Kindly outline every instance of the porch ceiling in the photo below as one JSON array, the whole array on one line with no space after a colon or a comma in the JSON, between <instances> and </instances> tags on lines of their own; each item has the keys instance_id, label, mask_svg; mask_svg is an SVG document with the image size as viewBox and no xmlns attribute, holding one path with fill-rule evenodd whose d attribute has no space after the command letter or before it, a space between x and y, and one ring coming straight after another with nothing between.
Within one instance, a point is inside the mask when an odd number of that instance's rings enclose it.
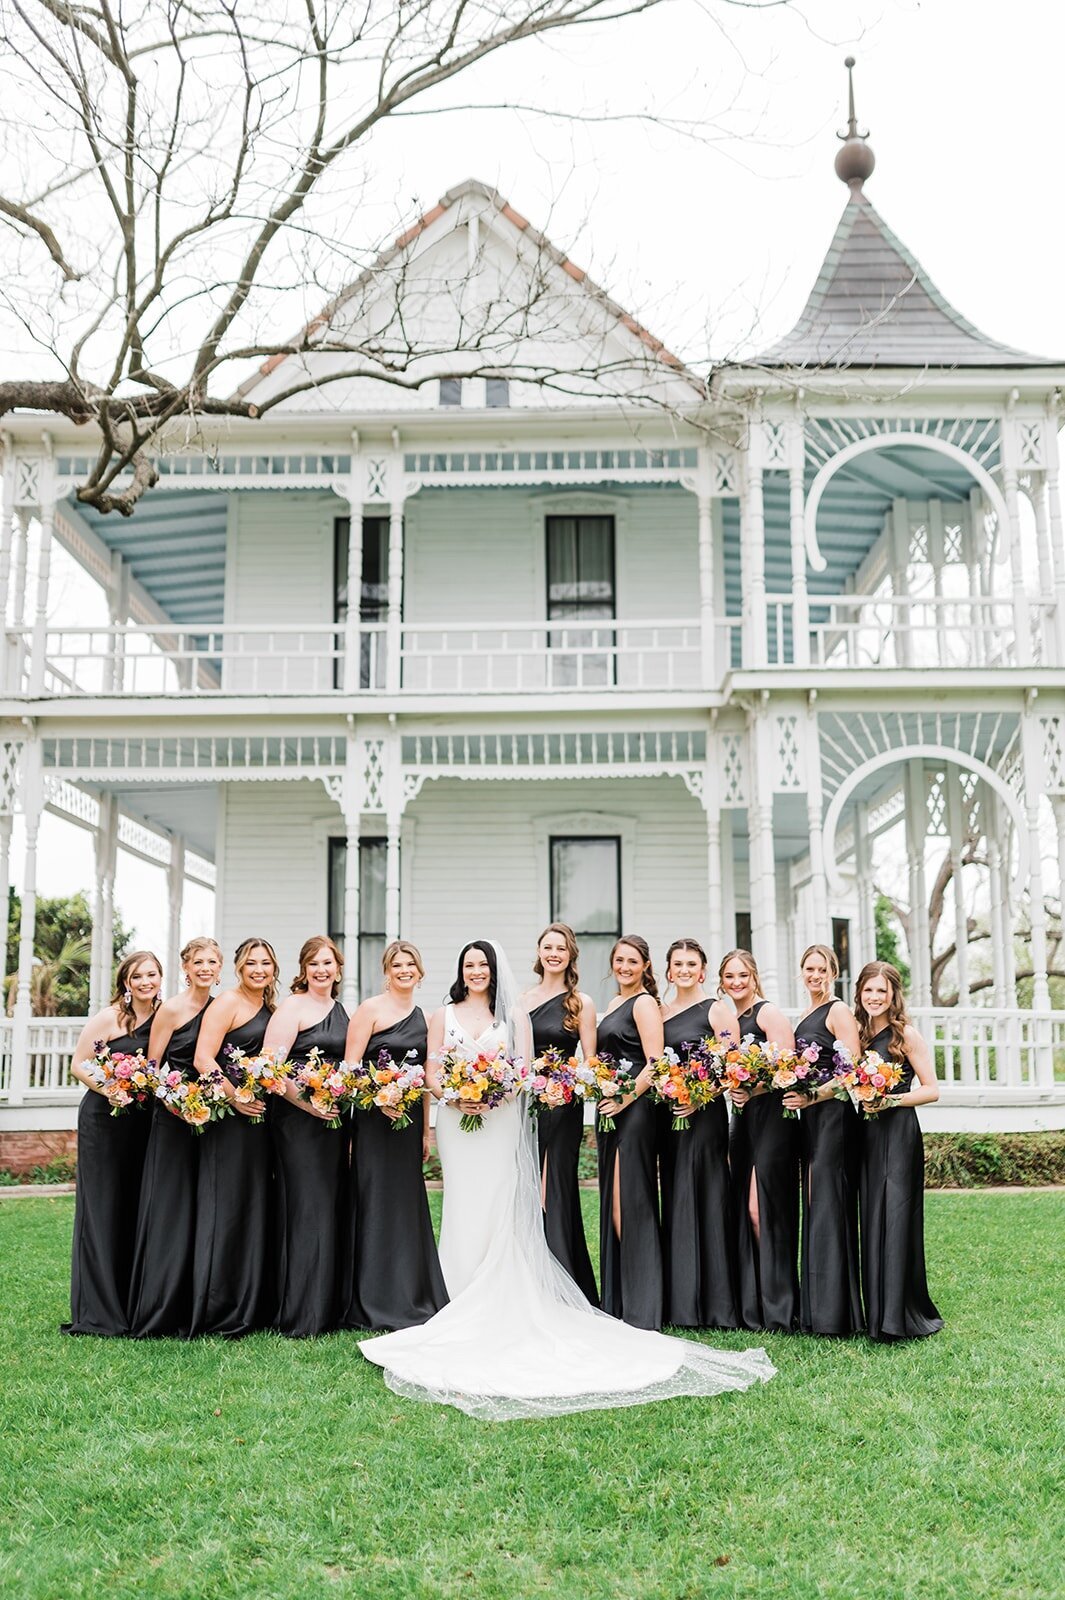
<instances>
[{"instance_id":1,"label":"porch ceiling","mask_svg":"<svg viewBox=\"0 0 1065 1600\"><path fill-rule=\"evenodd\" d=\"M207 860L215 861L218 811L218 784L199 784L91 783L84 785L93 792L114 794L123 808L147 822L183 837L188 847Z\"/></svg>"},{"instance_id":2,"label":"porch ceiling","mask_svg":"<svg viewBox=\"0 0 1065 1600\"><path fill-rule=\"evenodd\" d=\"M101 514L89 507L77 505L78 515L110 549L119 553L128 564L132 575L166 614L178 623L219 623L223 618L227 512L228 495L201 491L157 489L147 495L130 518Z\"/></svg>"}]
</instances>

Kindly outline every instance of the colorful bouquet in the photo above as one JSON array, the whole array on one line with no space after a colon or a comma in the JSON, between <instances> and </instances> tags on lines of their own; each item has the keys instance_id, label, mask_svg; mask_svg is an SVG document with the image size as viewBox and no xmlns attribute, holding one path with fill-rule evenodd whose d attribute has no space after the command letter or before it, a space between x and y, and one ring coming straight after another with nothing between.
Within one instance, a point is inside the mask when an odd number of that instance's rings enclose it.
<instances>
[{"instance_id":1,"label":"colorful bouquet","mask_svg":"<svg viewBox=\"0 0 1065 1600\"><path fill-rule=\"evenodd\" d=\"M658 1102L671 1105L676 1113L680 1111L693 1112L704 1109L721 1093L723 1083L718 1058L709 1039L689 1048L687 1057L683 1062L674 1051L667 1047L662 1057L652 1063L652 1089ZM674 1132L688 1131L690 1117L675 1114L671 1125Z\"/></svg>"},{"instance_id":2,"label":"colorful bouquet","mask_svg":"<svg viewBox=\"0 0 1065 1600\"><path fill-rule=\"evenodd\" d=\"M264 1052L251 1057L234 1046L226 1046L226 1052L229 1062L229 1075L234 1087L234 1098L239 1105L262 1099L266 1094L284 1094L286 1080L290 1070L289 1063L277 1061L273 1055ZM261 1115L255 1115L248 1120L256 1124L263 1120Z\"/></svg>"},{"instance_id":3,"label":"colorful bouquet","mask_svg":"<svg viewBox=\"0 0 1065 1600\"><path fill-rule=\"evenodd\" d=\"M745 1090L752 1094L760 1088L770 1089L773 1083L773 1076L782 1052L765 1041L759 1042L748 1034L737 1045L726 1039L710 1041L710 1050L719 1059L722 1085L729 1090ZM733 1104L733 1114L742 1113L742 1106Z\"/></svg>"},{"instance_id":4,"label":"colorful bouquet","mask_svg":"<svg viewBox=\"0 0 1065 1600\"><path fill-rule=\"evenodd\" d=\"M195 1135L201 1134L207 1124L232 1113L232 1108L224 1089L222 1072L217 1069L201 1076L186 1077L180 1069L162 1069L156 1072L154 1079L154 1096L169 1110L187 1124Z\"/></svg>"},{"instance_id":5,"label":"colorful bouquet","mask_svg":"<svg viewBox=\"0 0 1065 1600\"><path fill-rule=\"evenodd\" d=\"M411 1050L397 1063L387 1050L381 1049L374 1063L363 1062L356 1070L358 1081L354 1104L358 1110L387 1109L400 1113L390 1121L394 1132L410 1127L412 1119L409 1113L421 1100L425 1087L425 1073L423 1064L419 1062L415 1051Z\"/></svg>"},{"instance_id":6,"label":"colorful bouquet","mask_svg":"<svg viewBox=\"0 0 1065 1600\"><path fill-rule=\"evenodd\" d=\"M145 1059L142 1051L131 1053L115 1052L104 1042L94 1042L94 1054L84 1067L94 1084L109 1098L112 1116L120 1115L136 1104L143 1104L152 1096L154 1063Z\"/></svg>"},{"instance_id":7,"label":"colorful bouquet","mask_svg":"<svg viewBox=\"0 0 1065 1600\"><path fill-rule=\"evenodd\" d=\"M819 1046L798 1041L795 1052L785 1051L778 1056L773 1072L772 1088L799 1093L812 1098L822 1086L833 1079L837 1070L834 1064L820 1065L821 1050ZM785 1119L796 1119L800 1115L798 1111L784 1106L782 1114Z\"/></svg>"},{"instance_id":8,"label":"colorful bouquet","mask_svg":"<svg viewBox=\"0 0 1065 1600\"><path fill-rule=\"evenodd\" d=\"M600 1053L587 1059L586 1065L592 1075L592 1081L587 1087L587 1097L598 1103L604 1100L620 1099L635 1091L636 1079L638 1075L631 1062L625 1059L618 1062L608 1053ZM598 1127L600 1131L613 1132L616 1126L615 1117L598 1115Z\"/></svg>"},{"instance_id":9,"label":"colorful bouquet","mask_svg":"<svg viewBox=\"0 0 1065 1600\"><path fill-rule=\"evenodd\" d=\"M362 1080L361 1064L350 1066L344 1061L335 1063L323 1058L320 1049L313 1047L305 1063L297 1064L290 1062L283 1063L285 1077L294 1084L298 1094L318 1111L329 1114L327 1126L335 1130L341 1127L343 1113L356 1104Z\"/></svg>"},{"instance_id":10,"label":"colorful bouquet","mask_svg":"<svg viewBox=\"0 0 1065 1600\"><path fill-rule=\"evenodd\" d=\"M442 1098L445 1103L470 1102L478 1104L483 1112L494 1109L523 1088L528 1078L524 1061L506 1055L502 1050L471 1054L456 1047L435 1057L442 1069ZM463 1113L460 1122L461 1131L479 1131L483 1125L483 1114L479 1113Z\"/></svg>"},{"instance_id":11,"label":"colorful bouquet","mask_svg":"<svg viewBox=\"0 0 1065 1600\"><path fill-rule=\"evenodd\" d=\"M589 1065L552 1047L534 1059L528 1084L530 1116L538 1117L542 1111L560 1109L587 1097L596 1078Z\"/></svg>"},{"instance_id":12,"label":"colorful bouquet","mask_svg":"<svg viewBox=\"0 0 1065 1600\"><path fill-rule=\"evenodd\" d=\"M899 1064L885 1061L876 1051L867 1050L859 1060L837 1075L834 1081L833 1092L838 1098L849 1097L857 1109L868 1114L882 1110L885 1102L902 1078L903 1070Z\"/></svg>"}]
</instances>

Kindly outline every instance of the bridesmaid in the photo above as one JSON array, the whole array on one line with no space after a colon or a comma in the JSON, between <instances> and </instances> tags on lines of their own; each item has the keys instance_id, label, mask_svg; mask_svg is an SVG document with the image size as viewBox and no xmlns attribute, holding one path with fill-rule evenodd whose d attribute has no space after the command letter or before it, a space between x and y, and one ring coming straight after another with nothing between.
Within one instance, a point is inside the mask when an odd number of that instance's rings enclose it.
<instances>
[{"instance_id":1,"label":"bridesmaid","mask_svg":"<svg viewBox=\"0 0 1065 1600\"><path fill-rule=\"evenodd\" d=\"M619 992L599 1023L597 1048L619 1062L626 1059L637 1073L635 1092L617 1101L601 1101L598 1115L616 1118L615 1131L597 1130L599 1170L602 1303L603 1310L635 1326L659 1330L663 1315L663 1269L657 1180L655 1107L647 1096L651 1075L648 1064L661 1055L663 1046L662 1018L648 944L641 936L623 936L611 950L610 964Z\"/></svg>"},{"instance_id":2,"label":"bridesmaid","mask_svg":"<svg viewBox=\"0 0 1065 1600\"><path fill-rule=\"evenodd\" d=\"M546 1238L551 1251L593 1305L599 1305L593 1270L585 1236L578 1180L578 1162L584 1134L584 1102L578 1099L566 1107L541 1111L537 1120L542 1199ZM593 999L578 990L578 947L572 929L564 923L552 923L539 937L533 970L542 981L521 997L531 1024L533 1053L537 1056L552 1047L571 1057L581 1049L586 1060L596 1049L596 1017Z\"/></svg>"},{"instance_id":3,"label":"bridesmaid","mask_svg":"<svg viewBox=\"0 0 1065 1600\"><path fill-rule=\"evenodd\" d=\"M152 1108L134 1104L112 1118L109 1096L92 1082L85 1067L102 1041L116 1054L147 1052L152 1020L160 998L162 966L152 952L138 951L126 956L118 967L112 1003L88 1020L77 1041L71 1064L72 1076L89 1090L81 1099L78 1116L77 1175L71 1275L71 1322L63 1325L62 1332L122 1336L128 1334L127 1306L133 1260L134 1231Z\"/></svg>"},{"instance_id":4,"label":"bridesmaid","mask_svg":"<svg viewBox=\"0 0 1065 1600\"><path fill-rule=\"evenodd\" d=\"M799 1134L802 1181L802 1229L800 1287L800 1326L803 1333L847 1337L864 1329L860 1291L858 1225L858 1172L860 1140L859 1118L849 1100L839 1101L824 1087L810 1097L794 1091L784 1094L783 1105L800 1113ZM801 974L811 1007L795 1027L798 1046L817 1045L823 1065L829 1063L838 1044L855 1060L859 1054L858 1028L853 1013L833 992L840 968L834 951L825 944L811 945L802 955Z\"/></svg>"},{"instance_id":5,"label":"bridesmaid","mask_svg":"<svg viewBox=\"0 0 1065 1600\"><path fill-rule=\"evenodd\" d=\"M153 1106L135 1240L129 1316L130 1332L135 1337L163 1336L188 1337L192 1312L192 1268L195 1237L195 1206L201 1136L159 1102ZM148 1051L152 1059L191 1078L199 1031L222 967L221 949L212 937L195 937L180 951L186 989L159 1007L153 1019Z\"/></svg>"},{"instance_id":6,"label":"bridesmaid","mask_svg":"<svg viewBox=\"0 0 1065 1600\"><path fill-rule=\"evenodd\" d=\"M730 1159L737 1266L737 1306L741 1327L788 1332L798 1327L799 1291L797 1264L799 1237L799 1142L797 1121L783 1117L782 1091L730 1091L735 1108L730 1133ZM748 1037L793 1050L795 1035L782 1012L763 998L757 966L750 951L734 950L725 957L719 969L719 997L710 1008L710 1022L716 1036L740 1041Z\"/></svg>"},{"instance_id":7,"label":"bridesmaid","mask_svg":"<svg viewBox=\"0 0 1065 1600\"><path fill-rule=\"evenodd\" d=\"M336 1326L340 1200L347 1163L347 1140L343 1130L329 1127L330 1116L300 1097L290 1081L284 1097L272 1096L267 1112L275 1159L276 1284L278 1301L276 1327L287 1337L311 1337ZM263 1043L264 1051L304 1066L315 1048L320 1059L334 1063L344 1059L349 1018L337 996L345 961L337 945L324 934L307 939L300 951L292 991L270 1018Z\"/></svg>"},{"instance_id":8,"label":"bridesmaid","mask_svg":"<svg viewBox=\"0 0 1065 1600\"><path fill-rule=\"evenodd\" d=\"M267 1128L251 1119L264 1117L265 1105L259 1100L238 1104L231 1091L232 1071L226 1051L231 1046L250 1056L260 1053L269 1019L275 1007L278 966L272 946L265 940L250 937L240 944L233 958L238 984L218 997L202 1020L194 1056L195 1069L203 1076L220 1069L233 1114L211 1125L203 1136L198 1176L193 1274L192 1333L240 1337L272 1321L269 1266L271 1149Z\"/></svg>"},{"instance_id":9,"label":"bridesmaid","mask_svg":"<svg viewBox=\"0 0 1065 1600\"><path fill-rule=\"evenodd\" d=\"M340 1324L344 1327L396 1330L425 1322L448 1302L434 1238L422 1169L429 1152L429 1092L410 1113L410 1127L395 1129L396 1111L384 1108L354 1112L352 1158L347 1194L345 1238L342 1263ZM383 953L384 991L359 1005L348 1028L345 1056L350 1061L373 1061L385 1050L397 1064L411 1051L423 1066L427 1057L427 1023L414 995L424 973L421 956L413 943L392 941Z\"/></svg>"},{"instance_id":10,"label":"bridesmaid","mask_svg":"<svg viewBox=\"0 0 1065 1600\"><path fill-rule=\"evenodd\" d=\"M728 1111L722 1095L708 1106L689 1115L687 1128L679 1134L672 1130L673 1112L668 1105L659 1106L659 1113L665 1113L672 1154L668 1167L662 1166L662 1227L665 1268L665 1320L677 1327L737 1329L738 1325L728 1162ZM708 957L696 939L676 939L666 954L666 980L674 986L675 998L664 1009L664 1045L683 1059L691 1047L710 1034L710 1002L704 988Z\"/></svg>"},{"instance_id":11,"label":"bridesmaid","mask_svg":"<svg viewBox=\"0 0 1065 1600\"><path fill-rule=\"evenodd\" d=\"M907 1018L899 971L887 962L867 963L858 976L855 1009L862 1047L903 1066L903 1079L880 1112L861 1116L862 1147L860 1185L862 1282L869 1338L883 1342L929 1336L941 1330L944 1323L928 1292L924 1250L924 1164L923 1141L915 1106L937 1102L939 1090L929 1046Z\"/></svg>"}]
</instances>

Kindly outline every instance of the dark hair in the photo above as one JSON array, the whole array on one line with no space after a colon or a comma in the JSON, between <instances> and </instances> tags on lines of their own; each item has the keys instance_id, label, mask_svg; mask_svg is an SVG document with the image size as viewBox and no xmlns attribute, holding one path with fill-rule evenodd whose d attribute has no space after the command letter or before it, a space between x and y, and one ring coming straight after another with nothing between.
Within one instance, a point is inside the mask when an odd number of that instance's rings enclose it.
<instances>
[{"instance_id":1,"label":"dark hair","mask_svg":"<svg viewBox=\"0 0 1065 1600\"><path fill-rule=\"evenodd\" d=\"M905 1028L909 1021L900 973L893 964L877 960L868 963L861 969L856 980L854 1012L859 1028L860 1043L864 1051L869 1048L874 1034L871 1019L861 1000L861 993L866 983L875 978L883 978L889 986L889 996L886 1026L890 1030L889 1053L898 1060L905 1060Z\"/></svg>"},{"instance_id":2,"label":"dark hair","mask_svg":"<svg viewBox=\"0 0 1065 1600\"><path fill-rule=\"evenodd\" d=\"M623 935L615 943L610 951L609 960L611 968L615 954L621 945L627 945L636 950L645 964L642 979L643 988L654 1000L659 1001L658 987L654 974L649 944L643 937L638 935Z\"/></svg>"},{"instance_id":3,"label":"dark hair","mask_svg":"<svg viewBox=\"0 0 1065 1600\"><path fill-rule=\"evenodd\" d=\"M334 999L339 992L344 966L344 957L336 943L327 934L313 937L305 941L299 953L297 974L291 982L290 988L292 993L307 993L309 988L307 970L311 962L322 948L327 948L334 958L337 966L337 977L332 983L331 992Z\"/></svg>"},{"instance_id":4,"label":"dark hair","mask_svg":"<svg viewBox=\"0 0 1065 1600\"><path fill-rule=\"evenodd\" d=\"M257 937L249 937L242 941L235 952L234 967L238 978L238 982L242 981L244 969L253 949L260 947L265 950L273 968L273 977L262 991L264 1004L271 1013L276 1009L279 967L276 954L270 942L265 939Z\"/></svg>"},{"instance_id":5,"label":"dark hair","mask_svg":"<svg viewBox=\"0 0 1065 1600\"><path fill-rule=\"evenodd\" d=\"M700 959L705 970L708 964L708 959L705 951L700 943L694 938L686 937L674 940L667 950L665 960L665 975L668 982L670 964L673 954L678 951L689 951L695 953Z\"/></svg>"},{"instance_id":6,"label":"dark hair","mask_svg":"<svg viewBox=\"0 0 1065 1600\"><path fill-rule=\"evenodd\" d=\"M115 977L115 990L111 1001L124 1032L128 1034L133 1032L137 1025L136 1016L132 1001L126 1002L125 997L130 976L142 962L152 961L159 972L161 989L163 973L162 964L153 952L146 950L137 950L125 956L119 965ZM152 1013L160 1006L161 995L157 992L152 1003Z\"/></svg>"},{"instance_id":7,"label":"dark hair","mask_svg":"<svg viewBox=\"0 0 1065 1600\"><path fill-rule=\"evenodd\" d=\"M579 978L578 967L579 950L574 933L568 924L553 921L542 931L537 941L537 954L532 971L542 979L545 971L539 954L539 945L548 934L557 933L564 941L567 949L568 963L564 978L565 987L563 1005L564 1026L573 1033L579 1033L583 1012L583 1004L578 987Z\"/></svg>"},{"instance_id":8,"label":"dark hair","mask_svg":"<svg viewBox=\"0 0 1065 1600\"><path fill-rule=\"evenodd\" d=\"M454 1005L460 1003L468 997L468 990L463 977L463 963L468 952L476 948L484 955L490 971L490 982L488 994L489 1009L495 1016L498 980L496 955L493 946L487 941L475 940L467 943L459 953L456 978L448 992L448 997Z\"/></svg>"}]
</instances>

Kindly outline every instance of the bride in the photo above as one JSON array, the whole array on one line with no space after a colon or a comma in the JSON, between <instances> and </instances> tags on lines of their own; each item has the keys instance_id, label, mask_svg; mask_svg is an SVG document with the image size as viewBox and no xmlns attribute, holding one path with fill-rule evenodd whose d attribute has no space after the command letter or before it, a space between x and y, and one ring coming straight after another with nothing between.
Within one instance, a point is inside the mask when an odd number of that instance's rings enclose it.
<instances>
[{"instance_id":1,"label":"bride","mask_svg":"<svg viewBox=\"0 0 1065 1600\"><path fill-rule=\"evenodd\" d=\"M443 1103L431 1056L455 1048L473 1053L498 1049L528 1057L529 1032L506 957L495 943L478 939L463 948L448 1003L430 1020L428 1083L438 1100L437 1141L445 1181L439 1256L450 1302L426 1323L360 1342L362 1355L383 1368L388 1387L409 1398L450 1404L482 1420L504 1420L631 1405L683 1395L711 1395L768 1380L776 1371L762 1349L730 1352L632 1327L594 1309L547 1249L541 1213L535 1125L520 1097L485 1113L478 1131L462 1132L461 1115L478 1107Z\"/></svg>"}]
</instances>

